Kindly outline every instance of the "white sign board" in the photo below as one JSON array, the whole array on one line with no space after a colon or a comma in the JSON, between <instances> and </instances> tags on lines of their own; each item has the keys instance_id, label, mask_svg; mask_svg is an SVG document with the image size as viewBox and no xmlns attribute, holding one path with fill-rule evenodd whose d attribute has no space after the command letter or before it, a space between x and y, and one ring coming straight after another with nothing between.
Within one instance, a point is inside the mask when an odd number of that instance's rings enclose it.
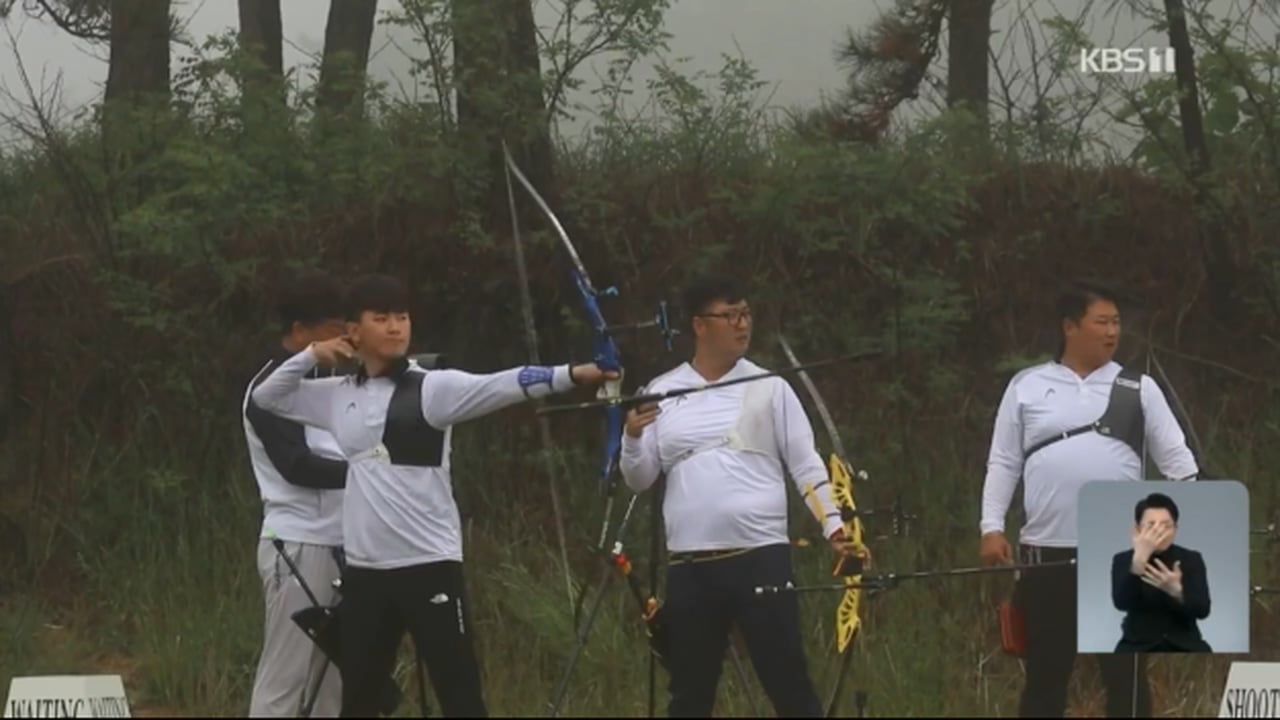
<instances>
[{"instance_id":1,"label":"white sign board","mask_svg":"<svg viewBox=\"0 0 1280 720\"><path fill-rule=\"evenodd\" d=\"M1232 662L1218 713L1220 718L1280 718L1280 663L1248 662Z\"/></svg>"},{"instance_id":2,"label":"white sign board","mask_svg":"<svg viewBox=\"0 0 1280 720\"><path fill-rule=\"evenodd\" d=\"M120 675L80 675L67 676L16 677L12 679L3 718L83 718L132 717Z\"/></svg>"}]
</instances>

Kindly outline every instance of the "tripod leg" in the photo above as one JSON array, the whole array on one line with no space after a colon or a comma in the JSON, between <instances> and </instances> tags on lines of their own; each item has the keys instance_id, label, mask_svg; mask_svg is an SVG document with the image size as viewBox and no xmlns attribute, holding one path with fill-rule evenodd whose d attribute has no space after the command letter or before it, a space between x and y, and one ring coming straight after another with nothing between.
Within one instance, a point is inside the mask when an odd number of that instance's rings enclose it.
<instances>
[{"instance_id":1,"label":"tripod leg","mask_svg":"<svg viewBox=\"0 0 1280 720\"><path fill-rule=\"evenodd\" d=\"M649 564L649 592L651 597L657 597L658 573L660 561L661 540L660 535L664 526L662 511L665 495L665 477L660 477L654 487L651 500ZM655 717L656 692L656 655L650 650L648 673L648 710L647 717L651 718Z\"/></svg>"},{"instance_id":2,"label":"tripod leg","mask_svg":"<svg viewBox=\"0 0 1280 720\"><path fill-rule=\"evenodd\" d=\"M573 670L584 649L592 627L615 572L610 568L606 568L606 573L599 584L595 597L592 601L588 615L578 634L577 641L573 649L568 663L560 679L548 708L551 717L557 717L566 695Z\"/></svg>"},{"instance_id":3,"label":"tripod leg","mask_svg":"<svg viewBox=\"0 0 1280 720\"><path fill-rule=\"evenodd\" d=\"M309 694L303 698L304 702L298 717L308 718L310 717L321 690L327 671L333 662L327 657L319 672L316 681Z\"/></svg>"},{"instance_id":4,"label":"tripod leg","mask_svg":"<svg viewBox=\"0 0 1280 720\"><path fill-rule=\"evenodd\" d=\"M648 708L647 717L651 718L655 718L655 699L656 661L656 657L652 651L649 654L648 679Z\"/></svg>"},{"instance_id":5,"label":"tripod leg","mask_svg":"<svg viewBox=\"0 0 1280 720\"><path fill-rule=\"evenodd\" d=\"M742 660L735 643L731 642L729 648L731 661L735 668L736 674L741 685L743 695L747 698L750 705L753 716L757 717L761 716L759 707L756 702L755 696L750 690L751 687Z\"/></svg>"},{"instance_id":6,"label":"tripod leg","mask_svg":"<svg viewBox=\"0 0 1280 720\"><path fill-rule=\"evenodd\" d=\"M430 717L430 712L427 696L426 681L426 676L424 668L424 662L415 645L415 654L420 696L420 709L422 713L422 717Z\"/></svg>"},{"instance_id":7,"label":"tripod leg","mask_svg":"<svg viewBox=\"0 0 1280 720\"><path fill-rule=\"evenodd\" d=\"M849 667L852 665L853 647L848 646L840 659L837 678L832 690L826 706L824 716L830 718L835 716L835 712L839 702L844 684L845 679L847 676Z\"/></svg>"}]
</instances>

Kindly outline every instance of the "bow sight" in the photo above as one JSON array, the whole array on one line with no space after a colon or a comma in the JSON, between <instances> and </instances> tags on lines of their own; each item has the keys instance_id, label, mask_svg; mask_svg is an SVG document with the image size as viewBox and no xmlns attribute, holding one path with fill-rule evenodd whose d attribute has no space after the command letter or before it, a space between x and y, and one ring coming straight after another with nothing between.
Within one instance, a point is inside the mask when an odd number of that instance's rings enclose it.
<instances>
[{"instance_id":1,"label":"bow sight","mask_svg":"<svg viewBox=\"0 0 1280 720\"><path fill-rule=\"evenodd\" d=\"M636 331L649 328L656 328L663 337L665 349L669 352L673 351L673 338L681 332L671 327L667 301L660 301L657 312L652 320L639 321L605 326L604 331L610 333L622 330L629 330ZM608 287L601 293L616 296L618 293L615 287Z\"/></svg>"}]
</instances>

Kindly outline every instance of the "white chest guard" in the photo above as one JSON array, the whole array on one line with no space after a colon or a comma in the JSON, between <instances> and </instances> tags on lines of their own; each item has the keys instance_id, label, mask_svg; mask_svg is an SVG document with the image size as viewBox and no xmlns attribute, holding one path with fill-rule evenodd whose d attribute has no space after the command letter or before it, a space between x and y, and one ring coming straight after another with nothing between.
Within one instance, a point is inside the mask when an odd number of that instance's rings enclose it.
<instances>
[{"instance_id":1,"label":"white chest guard","mask_svg":"<svg viewBox=\"0 0 1280 720\"><path fill-rule=\"evenodd\" d=\"M671 460L664 471L669 473L680 463L697 454L722 447L753 453L776 459L778 455L772 402L775 378L745 383L737 421L724 436L712 442L684 451Z\"/></svg>"}]
</instances>

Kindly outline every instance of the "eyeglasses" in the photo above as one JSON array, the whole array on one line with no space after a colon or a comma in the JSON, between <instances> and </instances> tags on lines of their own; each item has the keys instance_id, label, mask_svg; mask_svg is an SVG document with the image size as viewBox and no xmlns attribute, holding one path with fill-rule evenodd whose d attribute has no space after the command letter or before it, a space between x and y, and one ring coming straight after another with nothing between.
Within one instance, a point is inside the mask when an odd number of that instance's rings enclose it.
<instances>
[{"instance_id":1,"label":"eyeglasses","mask_svg":"<svg viewBox=\"0 0 1280 720\"><path fill-rule=\"evenodd\" d=\"M744 322L750 322L752 318L751 310L737 310L720 313L706 313L698 315L698 317L711 318L722 318L732 325L737 325Z\"/></svg>"}]
</instances>

